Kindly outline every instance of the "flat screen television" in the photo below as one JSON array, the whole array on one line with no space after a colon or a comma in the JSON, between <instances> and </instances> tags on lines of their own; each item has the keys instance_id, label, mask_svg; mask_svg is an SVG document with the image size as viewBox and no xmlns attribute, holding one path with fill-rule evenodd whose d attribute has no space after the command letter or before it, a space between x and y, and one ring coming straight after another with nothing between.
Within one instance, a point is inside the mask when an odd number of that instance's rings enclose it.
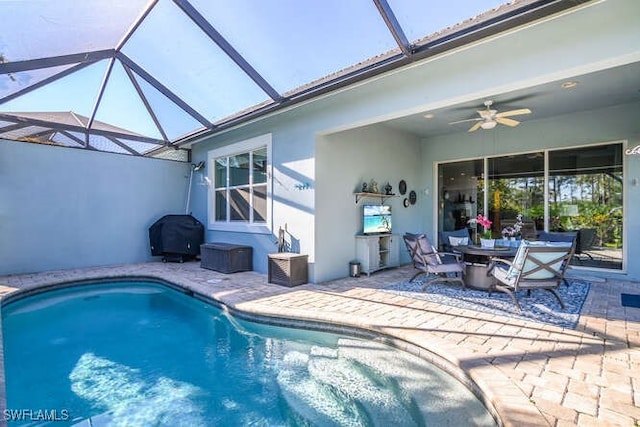
<instances>
[{"instance_id":1,"label":"flat screen television","mask_svg":"<svg viewBox=\"0 0 640 427\"><path fill-rule=\"evenodd\" d=\"M392 223L391 206L385 205L363 205L363 233L366 234L390 233L392 229Z\"/></svg>"}]
</instances>

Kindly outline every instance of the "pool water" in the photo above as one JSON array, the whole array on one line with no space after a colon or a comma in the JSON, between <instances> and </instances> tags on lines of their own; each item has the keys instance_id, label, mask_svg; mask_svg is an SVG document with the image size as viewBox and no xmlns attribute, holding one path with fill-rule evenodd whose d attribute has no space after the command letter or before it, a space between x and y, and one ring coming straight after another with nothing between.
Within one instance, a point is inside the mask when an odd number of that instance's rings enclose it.
<instances>
[{"instance_id":1,"label":"pool water","mask_svg":"<svg viewBox=\"0 0 640 427\"><path fill-rule=\"evenodd\" d=\"M9 425L174 426L346 426L495 425L493 418L473 394L454 378L420 358L375 342L331 334L247 322L232 318L216 307L157 283L132 281L89 285L52 291L11 302L2 308L7 405L9 411L24 411L10 419Z\"/></svg>"}]
</instances>

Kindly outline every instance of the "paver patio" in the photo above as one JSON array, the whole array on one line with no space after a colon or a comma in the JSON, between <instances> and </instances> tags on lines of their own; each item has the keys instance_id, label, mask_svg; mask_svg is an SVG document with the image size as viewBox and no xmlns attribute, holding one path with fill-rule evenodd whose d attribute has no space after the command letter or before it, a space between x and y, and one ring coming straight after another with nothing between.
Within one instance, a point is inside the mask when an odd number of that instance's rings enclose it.
<instances>
[{"instance_id":1,"label":"paver patio","mask_svg":"<svg viewBox=\"0 0 640 427\"><path fill-rule=\"evenodd\" d=\"M387 341L424 357L454 372L464 372L464 380L478 387L505 425L519 426L534 425L599 425L635 426L640 422L640 309L621 306L620 293L639 293L640 283L594 279L576 330L561 328L455 308L381 292L379 288L412 277L411 268L407 266L376 273L370 277L348 278L320 284L308 284L290 288L268 283L265 275L252 272L237 273L228 275L200 268L198 261L181 264L148 263L0 277L0 294L5 295L19 289L29 289L67 281L108 277L139 276L162 279L222 301L231 311L249 316L269 316L274 320L284 317L311 324L327 323L359 328L374 332ZM2 389L4 394L4 375L2 375Z\"/></svg>"}]
</instances>

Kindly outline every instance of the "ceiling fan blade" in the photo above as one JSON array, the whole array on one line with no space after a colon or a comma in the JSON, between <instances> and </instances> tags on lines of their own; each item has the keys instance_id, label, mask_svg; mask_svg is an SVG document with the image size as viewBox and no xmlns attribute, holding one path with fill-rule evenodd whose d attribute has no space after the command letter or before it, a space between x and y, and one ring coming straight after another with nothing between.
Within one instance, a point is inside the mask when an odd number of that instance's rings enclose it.
<instances>
[{"instance_id":1,"label":"ceiling fan blade","mask_svg":"<svg viewBox=\"0 0 640 427\"><path fill-rule=\"evenodd\" d=\"M499 113L494 116L498 118L503 117L509 117L519 115L528 114L532 113L530 109L524 108L525 109L521 109L513 110Z\"/></svg>"},{"instance_id":2,"label":"ceiling fan blade","mask_svg":"<svg viewBox=\"0 0 640 427\"><path fill-rule=\"evenodd\" d=\"M479 121L471 127L468 131L469 132L473 132L479 129L484 121Z\"/></svg>"},{"instance_id":3,"label":"ceiling fan blade","mask_svg":"<svg viewBox=\"0 0 640 427\"><path fill-rule=\"evenodd\" d=\"M451 125L465 122L474 121L479 121L483 119L479 118L474 118L472 119L468 119L462 120L451 122L448 124Z\"/></svg>"},{"instance_id":4,"label":"ceiling fan blade","mask_svg":"<svg viewBox=\"0 0 640 427\"><path fill-rule=\"evenodd\" d=\"M512 119L501 117L496 117L495 120L497 122L504 125L512 127L516 126L521 122Z\"/></svg>"}]
</instances>

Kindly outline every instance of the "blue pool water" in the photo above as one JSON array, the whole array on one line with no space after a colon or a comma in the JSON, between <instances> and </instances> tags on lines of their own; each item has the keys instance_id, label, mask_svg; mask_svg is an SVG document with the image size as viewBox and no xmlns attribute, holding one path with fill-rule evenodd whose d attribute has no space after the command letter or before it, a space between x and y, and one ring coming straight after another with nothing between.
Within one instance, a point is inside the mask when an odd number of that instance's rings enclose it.
<instances>
[{"instance_id":1,"label":"blue pool water","mask_svg":"<svg viewBox=\"0 0 640 427\"><path fill-rule=\"evenodd\" d=\"M52 291L11 302L2 308L7 405L12 414L9 425L156 426L344 426L495 425L494 420L472 393L449 375L413 355L370 341L332 334L263 325L231 318L218 308L159 284L133 281L108 284L95 284Z\"/></svg>"}]
</instances>

